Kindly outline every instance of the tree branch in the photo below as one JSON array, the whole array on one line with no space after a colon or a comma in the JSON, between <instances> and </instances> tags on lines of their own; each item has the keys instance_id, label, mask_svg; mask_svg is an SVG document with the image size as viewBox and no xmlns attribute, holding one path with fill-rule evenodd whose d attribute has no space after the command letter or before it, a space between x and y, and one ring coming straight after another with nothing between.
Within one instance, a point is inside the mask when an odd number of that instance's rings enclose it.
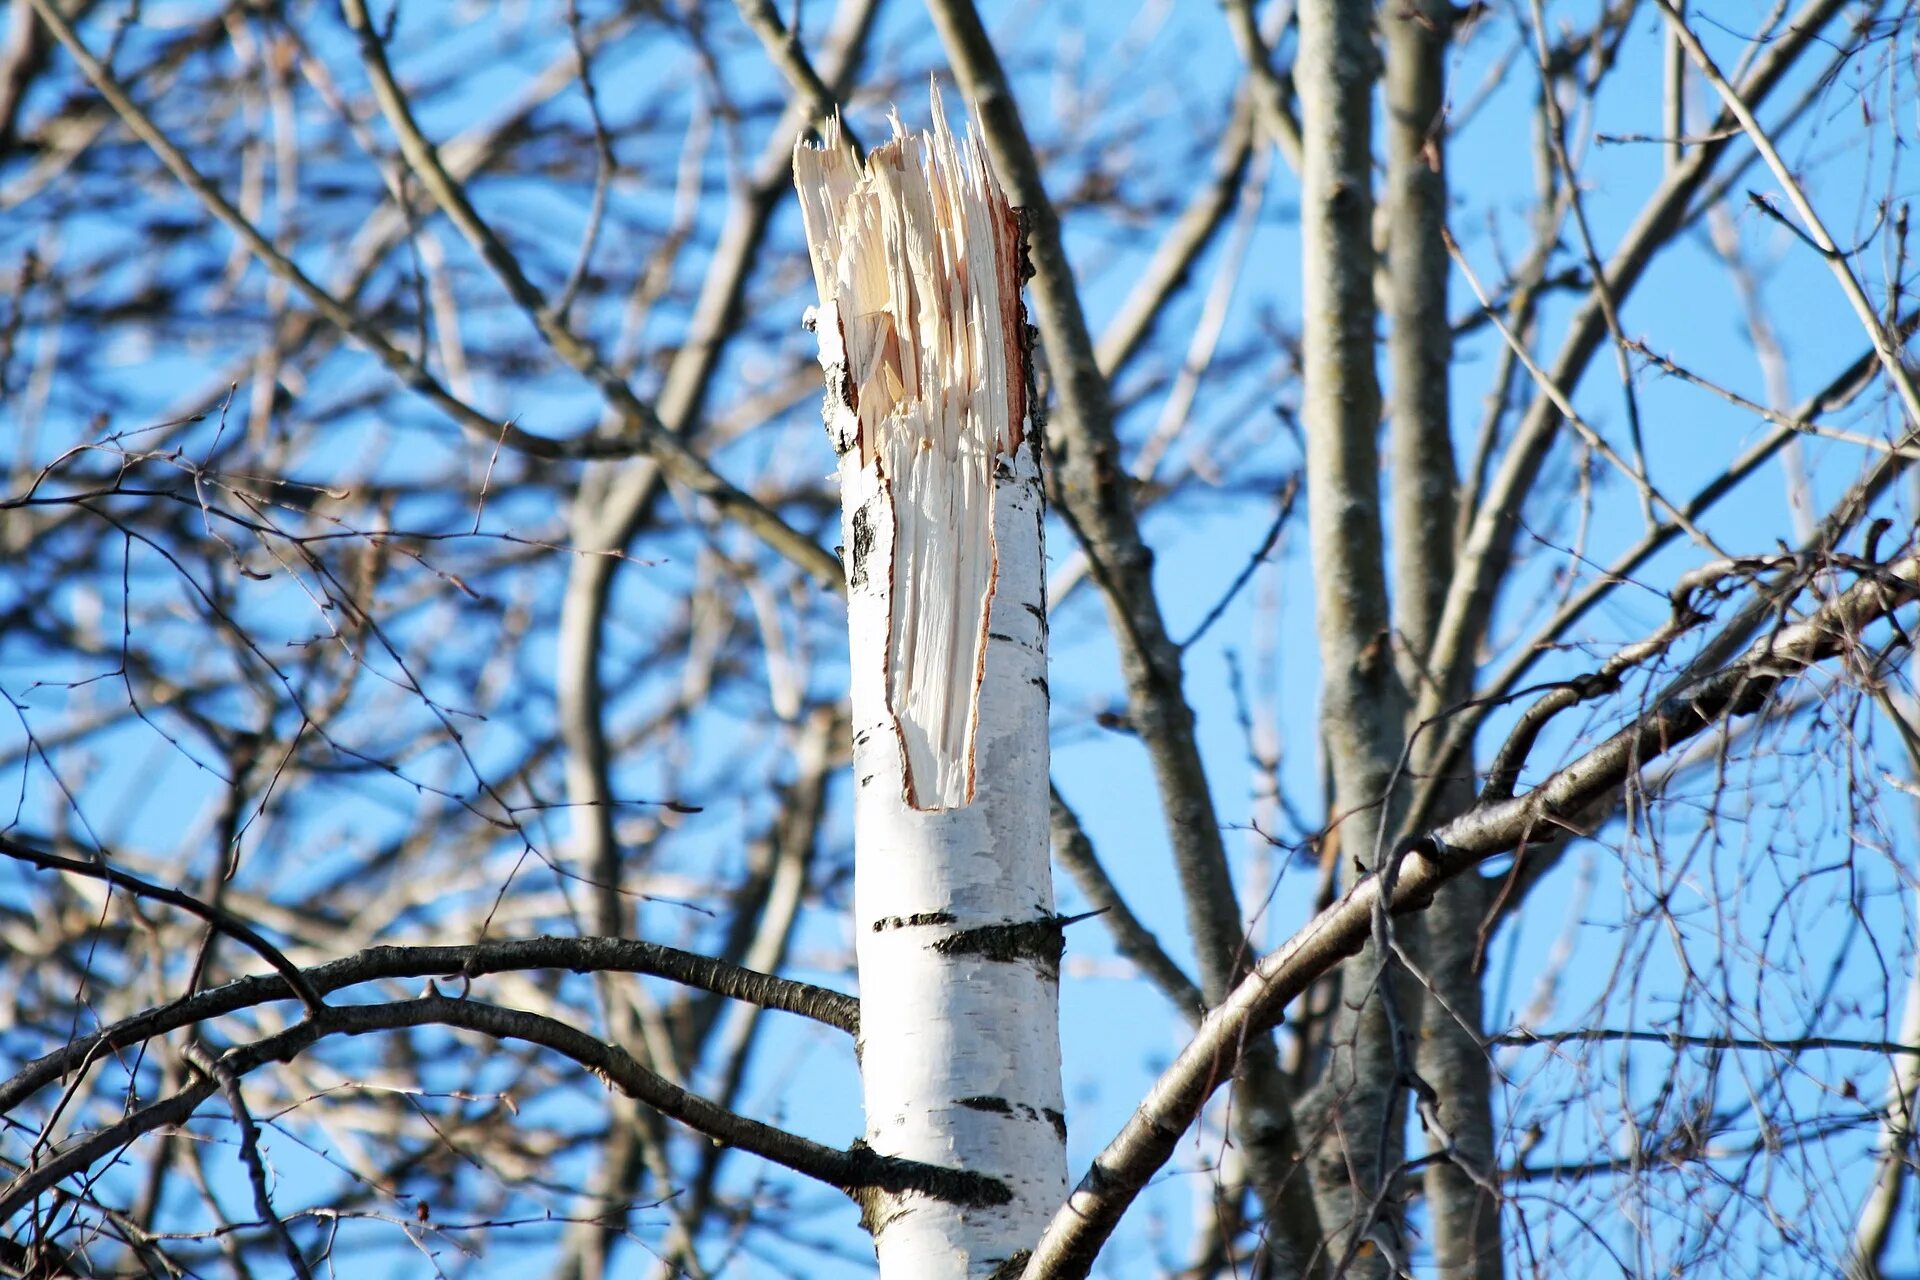
<instances>
[{"instance_id":1,"label":"tree branch","mask_svg":"<svg viewBox=\"0 0 1920 1280\"><path fill-rule=\"evenodd\" d=\"M860 1197L867 1191L915 1192L963 1204L986 1205L1004 1203L1009 1193L998 1181L965 1171L879 1156L862 1148L840 1151L734 1113L682 1089L640 1066L631 1056L555 1019L516 1009L435 994L408 1001L328 1008L295 1028L225 1052L218 1061L236 1078L273 1063L289 1061L325 1038L437 1025L474 1031L503 1040L518 1040L552 1049L589 1070L620 1091L703 1134ZM77 1175L141 1135L184 1123L221 1085L205 1078L84 1138L0 1188L0 1222L66 1178Z\"/></svg>"},{"instance_id":2,"label":"tree branch","mask_svg":"<svg viewBox=\"0 0 1920 1280\"><path fill-rule=\"evenodd\" d=\"M576 973L625 972L657 977L727 998L810 1018L851 1034L858 1034L858 1002L852 996L750 970L707 956L650 943L617 938L540 938L445 946L383 946L297 972L310 989L322 995L370 981L423 977L476 978L495 973L559 969ZM133 1015L31 1062L0 1086L0 1115L9 1112L41 1088L98 1060L102 1054L178 1029L264 1003L293 998L296 989L286 977L262 975L239 980Z\"/></svg>"},{"instance_id":3,"label":"tree branch","mask_svg":"<svg viewBox=\"0 0 1920 1280\"><path fill-rule=\"evenodd\" d=\"M160 886L107 865L104 854L96 853L92 861L67 858L30 847L11 837L0 834L0 854L43 869L61 871L99 880L135 895L173 905L205 921L211 928L242 943L261 957L277 971L311 1015L325 1006L320 994L303 973L280 950L231 912L176 889Z\"/></svg>"},{"instance_id":4,"label":"tree branch","mask_svg":"<svg viewBox=\"0 0 1920 1280\"><path fill-rule=\"evenodd\" d=\"M1217 1085L1216 1059L1241 1040L1277 1023L1290 1001L1366 943L1379 908L1398 914L1424 909L1440 886L1497 855L1563 838L1584 810L1612 794L1654 759L1726 720L1760 712L1777 686L1820 661L1847 652L1865 626L1920 598L1920 559L1909 555L1828 600L1803 621L1758 639L1738 660L1663 698L1628 725L1520 797L1476 808L1401 845L1387 866L1370 873L1258 965L1219 1007L1153 1087L1128 1123L1098 1156L1037 1247L1025 1274L1031 1280L1071 1280L1085 1276L1120 1216L1170 1155Z\"/></svg>"}]
</instances>

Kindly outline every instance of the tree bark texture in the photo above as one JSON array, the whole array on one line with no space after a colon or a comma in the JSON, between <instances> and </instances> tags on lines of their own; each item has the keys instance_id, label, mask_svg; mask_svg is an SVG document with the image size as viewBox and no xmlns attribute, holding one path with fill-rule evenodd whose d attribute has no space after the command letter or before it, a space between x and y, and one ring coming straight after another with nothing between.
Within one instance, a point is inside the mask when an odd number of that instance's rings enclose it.
<instances>
[{"instance_id":1,"label":"tree bark texture","mask_svg":"<svg viewBox=\"0 0 1920 1280\"><path fill-rule=\"evenodd\" d=\"M1384 12L1388 259L1386 298L1391 389L1389 420L1394 630L1402 681L1409 690L1439 677L1453 680L1441 693L1447 706L1462 702L1470 692L1466 669L1434 673L1429 660L1453 567L1456 484L1449 407L1450 328L1448 294L1445 56L1453 10L1444 0L1412 0ZM1499 1198L1492 1192L1495 1144L1487 1054L1482 1044L1483 992L1477 965L1488 898L1481 881L1469 875L1441 886L1430 909L1408 923L1409 934L1422 979L1407 991L1419 1007L1414 1066L1435 1100L1425 1115L1429 1145L1443 1157L1428 1164L1422 1178L1434 1259L1442 1280L1502 1280ZM1439 812L1464 813L1473 798L1472 779L1463 773L1443 783ZM1433 733L1413 743L1416 775L1444 766L1432 748L1444 737Z\"/></svg>"},{"instance_id":2,"label":"tree bark texture","mask_svg":"<svg viewBox=\"0 0 1920 1280\"><path fill-rule=\"evenodd\" d=\"M1359 0L1306 0L1300 7L1298 72L1303 144L1301 224L1303 373L1310 535L1322 680L1321 733L1332 784L1332 825L1346 866L1371 865L1387 813L1388 784L1399 752L1404 704L1390 646L1380 506L1379 395L1375 364L1371 175L1372 6ZM1325 1069L1303 1117L1321 1226L1336 1265L1349 1265L1351 1274L1380 1274L1393 1240L1380 1234L1382 1170L1398 1151L1396 1068L1383 991L1381 958L1370 947L1344 969ZM1380 1247L1355 1253L1369 1238Z\"/></svg>"}]
</instances>

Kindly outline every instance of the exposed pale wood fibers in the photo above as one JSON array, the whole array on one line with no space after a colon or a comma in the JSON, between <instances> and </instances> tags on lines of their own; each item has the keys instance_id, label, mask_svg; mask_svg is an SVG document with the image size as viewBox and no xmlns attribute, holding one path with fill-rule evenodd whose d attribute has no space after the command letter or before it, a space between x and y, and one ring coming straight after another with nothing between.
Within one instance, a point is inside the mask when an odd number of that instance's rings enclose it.
<instances>
[{"instance_id":1,"label":"exposed pale wood fibers","mask_svg":"<svg viewBox=\"0 0 1920 1280\"><path fill-rule=\"evenodd\" d=\"M860 466L875 465L893 513L891 604L887 653L888 699L907 755L907 802L922 810L970 804L980 675L997 563L991 509L993 467L1019 446L1026 405L1021 350L1017 224L979 148L952 137L936 96L932 134L911 138L895 116L892 137L862 165L833 122L822 147L797 150L795 168L821 307L815 323L838 323L857 434L839 447L858 449ZM864 559L870 548L855 544L848 555Z\"/></svg>"}]
</instances>

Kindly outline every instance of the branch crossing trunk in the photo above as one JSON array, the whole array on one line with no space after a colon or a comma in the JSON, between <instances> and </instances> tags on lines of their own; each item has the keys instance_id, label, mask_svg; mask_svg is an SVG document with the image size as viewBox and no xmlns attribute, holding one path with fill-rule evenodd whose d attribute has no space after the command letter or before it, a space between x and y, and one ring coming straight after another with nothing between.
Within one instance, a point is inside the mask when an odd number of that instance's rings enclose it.
<instances>
[{"instance_id":1,"label":"branch crossing trunk","mask_svg":"<svg viewBox=\"0 0 1920 1280\"><path fill-rule=\"evenodd\" d=\"M933 130L912 137L895 118L892 138L862 162L834 122L819 147L799 147L794 163L820 305L809 313L826 378L825 420L838 457L849 609L856 842L856 923L862 1022L860 1045L868 1144L880 1153L987 1174L1006 1187L1005 1203L967 1205L918 1194L867 1194L864 1206L884 1276L922 1280L1014 1274L1066 1192L1057 990L1062 938L1050 876L1043 514L1038 442L1028 423L1028 333L1020 300L1020 226L979 146L950 133L936 92Z\"/></svg>"}]
</instances>

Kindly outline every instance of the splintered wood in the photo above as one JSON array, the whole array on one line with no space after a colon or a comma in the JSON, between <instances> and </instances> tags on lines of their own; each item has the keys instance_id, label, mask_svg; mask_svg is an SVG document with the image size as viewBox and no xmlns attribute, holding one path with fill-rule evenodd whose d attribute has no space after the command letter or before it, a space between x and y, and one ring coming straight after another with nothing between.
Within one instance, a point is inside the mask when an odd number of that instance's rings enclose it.
<instances>
[{"instance_id":1,"label":"splintered wood","mask_svg":"<svg viewBox=\"0 0 1920 1280\"><path fill-rule=\"evenodd\" d=\"M980 1280L1011 1273L1067 1194L1058 1032L1059 934L1048 853L1049 794L1044 512L1039 443L1025 427L1029 397L1017 222L978 147L949 133L936 95L931 132L909 136L896 119L892 138L862 163L835 125L818 148L799 147L794 165L820 302L811 315L825 377L824 417L838 456L849 636L848 702L854 809L853 925L861 1001L860 1059L867 1148L880 1155L986 1174L1009 1191L1006 1202L988 1205L918 1192L873 1190L861 1203L885 1280Z\"/></svg>"},{"instance_id":2,"label":"splintered wood","mask_svg":"<svg viewBox=\"0 0 1920 1280\"><path fill-rule=\"evenodd\" d=\"M854 506L846 552L850 587L857 592L884 569L887 598L886 695L904 752L906 801L920 811L963 806L973 801L979 694L999 558L993 518L994 475L1021 446L1026 397L1017 221L974 140L957 145L935 95L932 133L910 137L895 116L892 137L862 164L834 121L820 147L799 147L793 162L820 304L812 318L837 405L829 403L829 425L842 458L877 487L880 502ZM891 546L876 545L891 524Z\"/></svg>"}]
</instances>

